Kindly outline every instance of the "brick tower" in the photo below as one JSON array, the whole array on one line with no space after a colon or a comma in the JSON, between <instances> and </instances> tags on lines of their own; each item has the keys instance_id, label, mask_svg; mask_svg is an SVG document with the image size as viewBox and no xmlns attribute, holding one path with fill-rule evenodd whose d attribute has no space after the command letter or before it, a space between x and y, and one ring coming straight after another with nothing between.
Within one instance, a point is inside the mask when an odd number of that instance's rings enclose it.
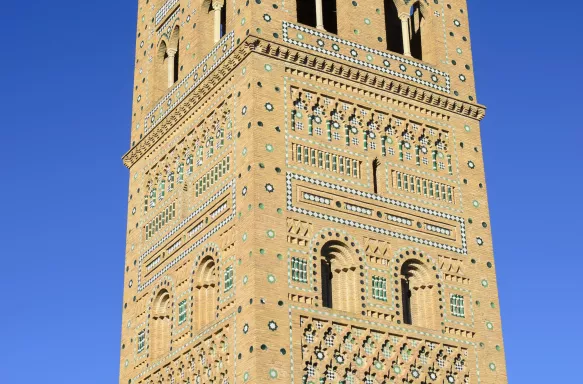
<instances>
[{"instance_id":1,"label":"brick tower","mask_svg":"<svg viewBox=\"0 0 583 384\"><path fill-rule=\"evenodd\" d=\"M120 384L185 383L445 383L498 384L507 383L482 155L479 123L486 109L476 101L466 0L291 0L270 2L263 0L139 0L131 148L122 160L130 170L130 182L120 370Z\"/></svg>"}]
</instances>

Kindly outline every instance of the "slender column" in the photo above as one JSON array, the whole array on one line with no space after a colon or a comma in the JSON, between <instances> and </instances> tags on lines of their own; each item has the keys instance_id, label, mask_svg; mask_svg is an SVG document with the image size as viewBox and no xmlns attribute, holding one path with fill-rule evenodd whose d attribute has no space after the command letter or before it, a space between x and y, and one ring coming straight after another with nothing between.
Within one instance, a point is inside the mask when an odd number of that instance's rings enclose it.
<instances>
[{"instance_id":1,"label":"slender column","mask_svg":"<svg viewBox=\"0 0 583 384\"><path fill-rule=\"evenodd\" d=\"M221 1L216 1L212 3L212 5L214 12L214 42L216 43L220 40L221 36L221 10L223 6L223 2Z\"/></svg>"},{"instance_id":2,"label":"slender column","mask_svg":"<svg viewBox=\"0 0 583 384\"><path fill-rule=\"evenodd\" d=\"M167 62L168 60L168 87L171 87L174 83L175 74L174 73L175 65L174 67L175 56L177 52L177 50L173 48L168 48L167 51L168 57Z\"/></svg>"},{"instance_id":3,"label":"slender column","mask_svg":"<svg viewBox=\"0 0 583 384\"><path fill-rule=\"evenodd\" d=\"M324 30L323 19L323 9L322 0L315 0L316 2L316 16L317 20L316 21L317 23L316 28L319 29Z\"/></svg>"},{"instance_id":4,"label":"slender column","mask_svg":"<svg viewBox=\"0 0 583 384\"><path fill-rule=\"evenodd\" d=\"M409 15L405 14L401 14L400 16L402 28L403 45L404 53L405 56L411 56L410 42L409 23L409 19L410 19Z\"/></svg>"}]
</instances>

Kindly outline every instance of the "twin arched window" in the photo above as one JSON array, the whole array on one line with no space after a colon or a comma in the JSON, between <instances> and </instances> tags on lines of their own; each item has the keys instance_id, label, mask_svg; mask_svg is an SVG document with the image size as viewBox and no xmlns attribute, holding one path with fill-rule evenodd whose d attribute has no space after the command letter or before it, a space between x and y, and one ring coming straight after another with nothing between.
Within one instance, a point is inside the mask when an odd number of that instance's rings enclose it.
<instances>
[{"instance_id":1,"label":"twin arched window","mask_svg":"<svg viewBox=\"0 0 583 384\"><path fill-rule=\"evenodd\" d=\"M410 7L408 13L398 9L395 0L384 0L385 31L386 29L385 39L388 50L394 52L414 57L418 59L423 59L422 44L422 28L425 23L420 1L414 2ZM337 14L336 0L296 0L297 22L325 31L336 34L338 33Z\"/></svg>"},{"instance_id":2,"label":"twin arched window","mask_svg":"<svg viewBox=\"0 0 583 384\"><path fill-rule=\"evenodd\" d=\"M213 13L213 40L216 44L226 33L227 8L225 0L206 0L203 4L203 9L208 9L208 13Z\"/></svg>"},{"instance_id":3,"label":"twin arched window","mask_svg":"<svg viewBox=\"0 0 583 384\"><path fill-rule=\"evenodd\" d=\"M173 86L178 79L180 58L180 27L176 25L168 41L163 40L159 43L157 56L156 59L156 88L157 98L165 94L168 88Z\"/></svg>"},{"instance_id":4,"label":"twin arched window","mask_svg":"<svg viewBox=\"0 0 583 384\"><path fill-rule=\"evenodd\" d=\"M385 24L387 48L388 50L418 59L423 61L422 36L428 31L425 31L425 19L422 12L421 1L416 1L411 5L408 12L399 11L394 0L384 0L385 16Z\"/></svg>"},{"instance_id":5,"label":"twin arched window","mask_svg":"<svg viewBox=\"0 0 583 384\"><path fill-rule=\"evenodd\" d=\"M180 58L180 27L176 25L169 36L165 36L159 43L155 61L156 80L155 81L155 95L156 99L161 97L179 80ZM208 27L209 35L212 29L214 45L226 34L227 24L227 8L225 0L205 0L202 5L202 9L207 11L208 16L203 23ZM211 41L210 36L208 41Z\"/></svg>"},{"instance_id":6,"label":"twin arched window","mask_svg":"<svg viewBox=\"0 0 583 384\"><path fill-rule=\"evenodd\" d=\"M194 275L193 298L193 327L195 331L202 329L216 319L219 281L215 261L210 255L201 260ZM171 349L173 302L171 293L166 289L161 289L156 295L152 303L149 325L149 337L150 341L149 354L155 360L167 355ZM178 305L178 324L182 324L186 321L188 314L187 300L183 300ZM138 352L143 352L146 345L146 331L141 331L138 335ZM233 266L227 268L225 283L230 290L233 286Z\"/></svg>"},{"instance_id":7,"label":"twin arched window","mask_svg":"<svg viewBox=\"0 0 583 384\"><path fill-rule=\"evenodd\" d=\"M319 257L321 305L326 308L356 313L360 311L360 300L361 296L359 283L361 279L357 270L358 261L353 258L352 250L339 240L330 240L322 246ZM423 261L415 259L408 259L400 268L400 284L402 320L404 324L413 325L425 328L436 329L440 323L440 316L438 303L437 284L431 269ZM373 276L373 299L387 301L388 297L386 277Z\"/></svg>"}]
</instances>

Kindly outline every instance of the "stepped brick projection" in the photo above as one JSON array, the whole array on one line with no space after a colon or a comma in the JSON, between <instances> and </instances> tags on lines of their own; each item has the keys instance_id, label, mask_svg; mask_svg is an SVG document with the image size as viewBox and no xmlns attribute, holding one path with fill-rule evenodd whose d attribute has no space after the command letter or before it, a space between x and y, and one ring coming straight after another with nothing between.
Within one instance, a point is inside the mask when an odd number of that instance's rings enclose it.
<instances>
[{"instance_id":1,"label":"stepped brick projection","mask_svg":"<svg viewBox=\"0 0 583 384\"><path fill-rule=\"evenodd\" d=\"M139 0L131 145L123 160L130 173L120 372L120 384L203 383L417 383L501 384L507 383L480 137L480 123L486 109L476 101L466 0L274 0Z\"/></svg>"}]
</instances>

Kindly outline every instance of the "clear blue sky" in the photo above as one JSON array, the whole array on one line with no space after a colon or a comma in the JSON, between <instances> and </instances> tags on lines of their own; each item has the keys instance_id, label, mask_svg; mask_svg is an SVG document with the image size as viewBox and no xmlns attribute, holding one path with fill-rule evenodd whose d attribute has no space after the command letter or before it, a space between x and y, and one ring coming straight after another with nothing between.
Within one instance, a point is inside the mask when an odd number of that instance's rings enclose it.
<instances>
[{"instance_id":1,"label":"clear blue sky","mask_svg":"<svg viewBox=\"0 0 583 384\"><path fill-rule=\"evenodd\" d=\"M0 225L0 288L4 296L0 308L0 382L8 384L44 383L107 384L117 382L120 338L128 173L119 158L128 150L131 109L136 6L136 0L106 0L98 1L3 1L0 18L3 41L0 57L0 162L4 180L0 185L1 216ZM482 127L507 359L511 383L580 382L583 304L583 253L577 241L582 238L583 163L581 109L583 48L581 26L583 3L574 1L559 7L555 2L536 0L496 1L470 0L470 16L479 101L489 108Z\"/></svg>"}]
</instances>

